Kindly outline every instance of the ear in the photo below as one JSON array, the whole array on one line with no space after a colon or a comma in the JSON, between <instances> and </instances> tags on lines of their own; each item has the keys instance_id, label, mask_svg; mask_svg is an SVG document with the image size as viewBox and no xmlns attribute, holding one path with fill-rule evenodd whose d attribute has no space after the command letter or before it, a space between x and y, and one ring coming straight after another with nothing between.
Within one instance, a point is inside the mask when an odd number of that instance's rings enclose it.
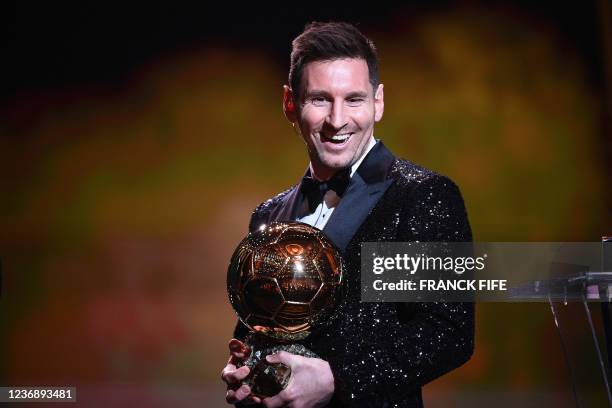
<instances>
[{"instance_id":1,"label":"ear","mask_svg":"<svg viewBox=\"0 0 612 408\"><path fill-rule=\"evenodd\" d=\"M283 111L287 119L294 124L297 120L297 107L292 90L288 85L283 85Z\"/></svg>"},{"instance_id":2,"label":"ear","mask_svg":"<svg viewBox=\"0 0 612 408\"><path fill-rule=\"evenodd\" d=\"M383 84L379 84L375 93L374 104L375 117L375 121L377 122L381 120L384 112L384 86Z\"/></svg>"}]
</instances>

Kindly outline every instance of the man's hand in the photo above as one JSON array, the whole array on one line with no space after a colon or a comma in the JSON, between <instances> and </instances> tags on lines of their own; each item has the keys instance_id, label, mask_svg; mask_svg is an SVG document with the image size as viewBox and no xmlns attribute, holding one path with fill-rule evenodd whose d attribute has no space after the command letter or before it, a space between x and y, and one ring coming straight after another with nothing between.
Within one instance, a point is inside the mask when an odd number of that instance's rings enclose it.
<instances>
[{"instance_id":1,"label":"man's hand","mask_svg":"<svg viewBox=\"0 0 612 408\"><path fill-rule=\"evenodd\" d=\"M244 361L248 357L249 353L248 347L242 342L233 338L229 343L230 357L228 363L222 371L221 378L227 385L226 401L230 404L234 404L238 402L242 402L247 404L252 403L259 403L262 401L257 397L250 395L251 389L246 385L242 385L241 381L249 375L250 367L244 366L236 368L237 364Z\"/></svg>"},{"instance_id":2,"label":"man's hand","mask_svg":"<svg viewBox=\"0 0 612 408\"><path fill-rule=\"evenodd\" d=\"M286 389L285 389L275 396L263 399L263 404L268 408L272 408L288 406L294 408L319 407L325 406L331 400L334 390L334 378L328 362L324 360L316 358L308 358L293 354L281 350L279 353L265 357L269 363L282 363L290 367L292 371L289 383Z\"/></svg>"}]
</instances>

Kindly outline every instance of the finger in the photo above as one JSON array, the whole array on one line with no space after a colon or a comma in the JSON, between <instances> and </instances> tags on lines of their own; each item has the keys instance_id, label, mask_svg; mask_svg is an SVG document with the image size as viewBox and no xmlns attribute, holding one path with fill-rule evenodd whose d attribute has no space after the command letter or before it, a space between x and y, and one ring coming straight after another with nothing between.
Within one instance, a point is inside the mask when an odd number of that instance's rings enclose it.
<instances>
[{"instance_id":1,"label":"finger","mask_svg":"<svg viewBox=\"0 0 612 408\"><path fill-rule=\"evenodd\" d=\"M238 401L242 401L244 399L250 394L251 390L249 386L247 385L243 385L235 391L235 396Z\"/></svg>"},{"instance_id":2,"label":"finger","mask_svg":"<svg viewBox=\"0 0 612 408\"><path fill-rule=\"evenodd\" d=\"M250 370L248 366L244 366L234 370L227 370L222 377L227 383L234 383L239 382L246 378L250 374Z\"/></svg>"},{"instance_id":3,"label":"finger","mask_svg":"<svg viewBox=\"0 0 612 408\"><path fill-rule=\"evenodd\" d=\"M222 381L227 382L227 378L226 377L228 372L230 372L236 370L236 369L235 365L231 364L228 361L228 363L222 370L220 376L221 374L221 377Z\"/></svg>"},{"instance_id":4,"label":"finger","mask_svg":"<svg viewBox=\"0 0 612 408\"><path fill-rule=\"evenodd\" d=\"M236 390L228 390L226 394L226 401L231 404L244 400L250 393L251 392L250 387L246 385L242 385L241 387Z\"/></svg>"},{"instance_id":5,"label":"finger","mask_svg":"<svg viewBox=\"0 0 612 408\"><path fill-rule=\"evenodd\" d=\"M228 361L227 365L222 369L221 374L222 379L226 371L232 371L237 369L235 365L231 362L231 358L230 357L230 361Z\"/></svg>"},{"instance_id":6,"label":"finger","mask_svg":"<svg viewBox=\"0 0 612 408\"><path fill-rule=\"evenodd\" d=\"M231 369L229 364L223 371L221 376L224 381L229 384L234 384L241 381L249 375L250 371L249 366L243 366L237 369Z\"/></svg>"},{"instance_id":7,"label":"finger","mask_svg":"<svg viewBox=\"0 0 612 408\"><path fill-rule=\"evenodd\" d=\"M230 404L234 404L236 402L235 395L235 391L230 389L228 389L226 393L226 402Z\"/></svg>"}]
</instances>

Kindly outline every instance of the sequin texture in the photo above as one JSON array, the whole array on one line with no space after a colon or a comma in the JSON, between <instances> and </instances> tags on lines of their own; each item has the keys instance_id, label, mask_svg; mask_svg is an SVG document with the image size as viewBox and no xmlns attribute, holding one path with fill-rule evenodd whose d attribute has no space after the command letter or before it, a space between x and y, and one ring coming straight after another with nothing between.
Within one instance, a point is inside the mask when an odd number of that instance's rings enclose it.
<instances>
[{"instance_id":1,"label":"sequin texture","mask_svg":"<svg viewBox=\"0 0 612 408\"><path fill-rule=\"evenodd\" d=\"M347 246L343 254L346 265L346 294L335 317L304 341L304 345L329 362L336 382L334 395L330 406L373 407L422 407L421 386L466 362L472 356L474 336L474 307L472 303L360 303L360 255L361 243L374 241L401 242L416 241L423 242L472 241L472 236L463 201L459 189L450 179L405 160L395 159L389 167L386 176L392 183L372 209ZM272 219L277 206L294 187L263 203L255 210L250 225L251 230ZM234 334L238 338L243 338L247 332L239 323Z\"/></svg>"}]
</instances>

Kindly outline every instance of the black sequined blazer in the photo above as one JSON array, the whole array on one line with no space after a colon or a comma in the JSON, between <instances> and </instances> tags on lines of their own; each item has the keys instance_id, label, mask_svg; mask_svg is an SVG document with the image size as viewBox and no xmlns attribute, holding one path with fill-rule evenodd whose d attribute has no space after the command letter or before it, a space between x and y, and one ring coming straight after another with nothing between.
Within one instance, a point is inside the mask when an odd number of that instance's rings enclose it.
<instances>
[{"instance_id":1,"label":"black sequined blazer","mask_svg":"<svg viewBox=\"0 0 612 408\"><path fill-rule=\"evenodd\" d=\"M347 293L334 320L311 335L303 344L329 362L335 379L335 393L329 406L374 407L422 407L421 386L466 362L473 354L474 334L474 305L470 303L360 303L360 243L375 241L414 241L427 242L450 241L472 241L471 232L464 204L458 187L448 178L396 157L378 140L351 179L348 189L323 230L342 252L347 266ZM258 206L253 213L249 227L252 232L263 224L275 221L294 220L301 198L298 184ZM239 321L234 334L236 338L243 339L247 333L246 329Z\"/></svg>"}]
</instances>

